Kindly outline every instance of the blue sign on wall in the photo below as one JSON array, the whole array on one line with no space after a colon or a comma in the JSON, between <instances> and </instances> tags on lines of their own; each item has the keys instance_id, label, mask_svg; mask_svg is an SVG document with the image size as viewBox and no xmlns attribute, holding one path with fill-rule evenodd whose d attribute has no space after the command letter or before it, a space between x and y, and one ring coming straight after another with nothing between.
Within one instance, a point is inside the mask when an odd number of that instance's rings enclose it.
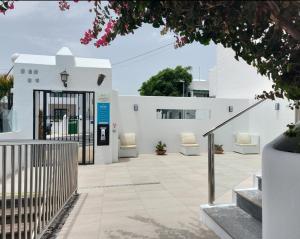
<instances>
[{"instance_id":1,"label":"blue sign on wall","mask_svg":"<svg viewBox=\"0 0 300 239\"><path fill-rule=\"evenodd\" d=\"M97 103L97 124L109 124L110 122L110 103Z\"/></svg>"}]
</instances>

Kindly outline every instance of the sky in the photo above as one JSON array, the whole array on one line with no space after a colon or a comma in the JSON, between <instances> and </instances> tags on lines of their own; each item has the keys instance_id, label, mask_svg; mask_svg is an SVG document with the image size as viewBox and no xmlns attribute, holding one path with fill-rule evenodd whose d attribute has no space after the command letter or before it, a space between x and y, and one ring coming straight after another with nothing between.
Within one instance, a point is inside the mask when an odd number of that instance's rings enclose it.
<instances>
[{"instance_id":1,"label":"sky","mask_svg":"<svg viewBox=\"0 0 300 239\"><path fill-rule=\"evenodd\" d=\"M58 7L58 3L53 1L22 1L15 3L15 9L6 13L6 15L0 15L0 73L6 73L12 65L11 59L11 55L15 53L20 53L46 55L55 55L58 50L64 46L68 47L72 51L73 55L81 57L104 58L110 60L112 64L113 84L113 88L119 91L120 94L127 95L137 95L142 82L148 80L151 76L168 67L176 67L177 65L188 66L192 66L192 74L195 79L201 78L207 79L209 70L215 65L216 59L216 46L212 44L208 46L204 46L199 43L190 44L178 49L174 48L173 44L156 51L152 53L121 64L114 64L116 63L166 45L176 41L172 33L162 36L159 29L155 29L150 25L144 25L133 34L125 36L118 36L109 46L97 48L92 44L88 45L81 45L80 40L86 30L90 28L94 17L93 13L90 13L91 3L86 2L72 3L69 11L60 11Z\"/></svg>"}]
</instances>

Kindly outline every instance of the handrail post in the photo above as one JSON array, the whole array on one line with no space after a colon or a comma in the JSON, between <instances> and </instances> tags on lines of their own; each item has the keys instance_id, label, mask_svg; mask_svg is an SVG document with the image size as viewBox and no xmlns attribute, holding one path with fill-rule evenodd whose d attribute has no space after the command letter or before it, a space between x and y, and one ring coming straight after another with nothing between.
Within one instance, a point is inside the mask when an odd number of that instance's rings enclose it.
<instances>
[{"instance_id":1,"label":"handrail post","mask_svg":"<svg viewBox=\"0 0 300 239\"><path fill-rule=\"evenodd\" d=\"M215 178L214 159L214 133L210 133L209 135L208 133L208 186L209 204L213 204L215 200Z\"/></svg>"}]
</instances>

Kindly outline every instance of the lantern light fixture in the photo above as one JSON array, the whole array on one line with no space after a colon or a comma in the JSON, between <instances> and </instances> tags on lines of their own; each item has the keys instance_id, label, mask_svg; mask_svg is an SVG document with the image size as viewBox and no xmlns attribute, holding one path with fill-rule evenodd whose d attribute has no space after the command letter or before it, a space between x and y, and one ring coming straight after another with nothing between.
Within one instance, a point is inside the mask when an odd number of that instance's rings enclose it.
<instances>
[{"instance_id":1,"label":"lantern light fixture","mask_svg":"<svg viewBox=\"0 0 300 239\"><path fill-rule=\"evenodd\" d=\"M69 75L65 69L64 71L60 73L61 77L61 81L63 82L64 87L67 87L68 79Z\"/></svg>"}]
</instances>

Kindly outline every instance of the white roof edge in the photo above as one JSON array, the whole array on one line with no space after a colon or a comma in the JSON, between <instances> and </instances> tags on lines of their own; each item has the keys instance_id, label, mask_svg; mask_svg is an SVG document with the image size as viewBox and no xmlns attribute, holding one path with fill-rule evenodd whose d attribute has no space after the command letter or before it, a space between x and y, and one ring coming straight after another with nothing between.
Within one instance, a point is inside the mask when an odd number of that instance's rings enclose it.
<instances>
[{"instance_id":1,"label":"white roof edge","mask_svg":"<svg viewBox=\"0 0 300 239\"><path fill-rule=\"evenodd\" d=\"M111 64L109 59L90 58L79 57L75 57L75 66L78 67L95 68L112 68Z\"/></svg>"},{"instance_id":2,"label":"white roof edge","mask_svg":"<svg viewBox=\"0 0 300 239\"><path fill-rule=\"evenodd\" d=\"M47 65L56 65L56 56L42 55L23 54L19 54L18 58L16 59L14 63L17 64L28 64ZM95 68L112 68L111 64L109 59L89 58L78 57L74 57L75 59L75 65L76 67Z\"/></svg>"}]
</instances>

